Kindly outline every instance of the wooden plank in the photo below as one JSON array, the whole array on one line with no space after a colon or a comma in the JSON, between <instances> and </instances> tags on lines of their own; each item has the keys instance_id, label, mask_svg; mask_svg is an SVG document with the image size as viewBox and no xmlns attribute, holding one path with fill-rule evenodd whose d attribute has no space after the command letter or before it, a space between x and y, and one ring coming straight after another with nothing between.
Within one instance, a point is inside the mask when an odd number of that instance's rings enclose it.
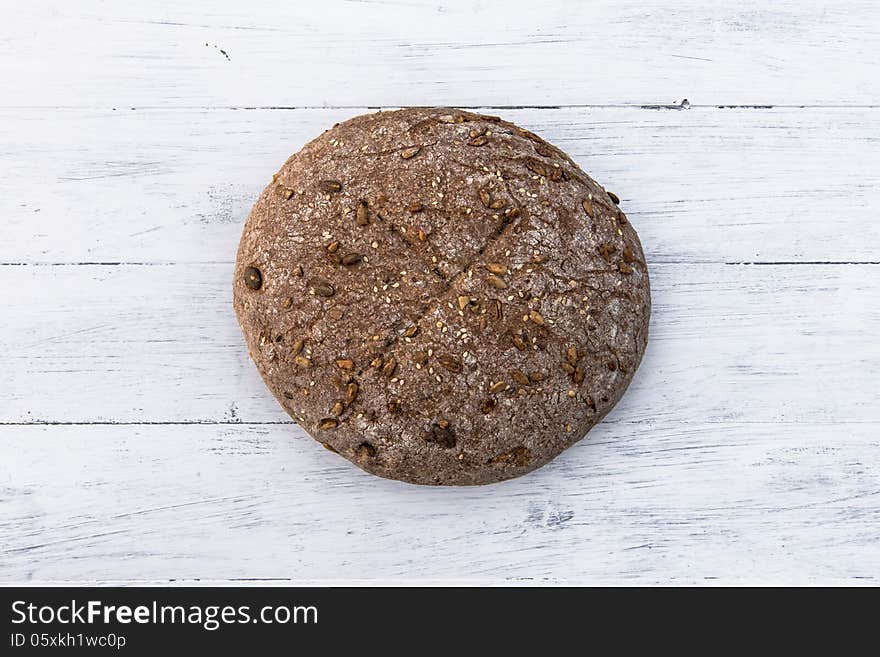
<instances>
[{"instance_id":1,"label":"wooden plank","mask_svg":"<svg viewBox=\"0 0 880 657\"><path fill-rule=\"evenodd\" d=\"M288 426L150 426L0 427L0 582L271 578L291 578L297 581L506 580L625 583L743 582L805 584L864 581L876 583L880 567L880 444L878 423L808 424L703 423L692 416L680 421L600 425L588 443L580 443L548 466L524 478L489 487L448 489L422 488L368 476Z\"/></svg>"},{"instance_id":2,"label":"wooden plank","mask_svg":"<svg viewBox=\"0 0 880 657\"><path fill-rule=\"evenodd\" d=\"M870 0L823 3L744 0L722 3L646 0L509 4L504 0L435 3L326 1L318 3L272 2L257 6L232 0L189 6L167 0L136 5L90 1L66 5L42 1L23 3L5 15L0 32L0 104L7 106L82 106L97 107L162 106L493 105L638 104L669 103L687 97L693 102L711 104L880 104L880 9Z\"/></svg>"},{"instance_id":3,"label":"wooden plank","mask_svg":"<svg viewBox=\"0 0 880 657\"><path fill-rule=\"evenodd\" d=\"M504 116L537 131L570 153L586 171L622 197L623 207L639 230L650 262L877 261L880 227L873 210L880 205L880 178L874 134L880 134L880 109L659 111L613 108L504 111ZM362 110L236 111L4 111L0 111L0 140L5 150L0 170L0 262L226 262L233 258L244 217L270 176L290 154L323 129Z\"/></svg>"},{"instance_id":4,"label":"wooden plank","mask_svg":"<svg viewBox=\"0 0 880 657\"><path fill-rule=\"evenodd\" d=\"M27 423L76 422L276 422L288 419L267 392L247 354L231 306L231 264L201 265L93 266L7 266L0 269L5 305L0 320L0 353L4 353L0 377L0 422ZM880 266L826 265L771 266L689 265L652 265L653 312L650 341L645 360L631 388L610 418L632 422L679 420L714 422L875 422L878 404L876 372L880 366L880 350L875 340L880 313Z\"/></svg>"}]
</instances>

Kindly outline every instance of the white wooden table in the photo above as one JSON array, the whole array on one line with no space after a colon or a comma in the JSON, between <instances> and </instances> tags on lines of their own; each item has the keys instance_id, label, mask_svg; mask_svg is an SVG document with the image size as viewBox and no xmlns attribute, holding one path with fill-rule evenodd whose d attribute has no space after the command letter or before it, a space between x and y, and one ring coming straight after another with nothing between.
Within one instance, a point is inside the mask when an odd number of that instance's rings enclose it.
<instances>
[{"instance_id":1,"label":"white wooden table","mask_svg":"<svg viewBox=\"0 0 880 657\"><path fill-rule=\"evenodd\" d=\"M194 9L195 3L17 2L0 27L0 582L329 581L549 581L591 583L879 583L880 561L880 10L877 2L552 2L238 2ZM618 193L645 246L652 278L654 307L648 353L627 396L589 438L533 475L499 485L467 489L421 488L368 476L316 444L289 420L265 389L245 350L231 307L231 274L241 223L269 176L290 153L334 122L374 108L436 104L485 108L539 133L566 150L595 178ZM672 108L687 96L690 109Z\"/></svg>"}]
</instances>

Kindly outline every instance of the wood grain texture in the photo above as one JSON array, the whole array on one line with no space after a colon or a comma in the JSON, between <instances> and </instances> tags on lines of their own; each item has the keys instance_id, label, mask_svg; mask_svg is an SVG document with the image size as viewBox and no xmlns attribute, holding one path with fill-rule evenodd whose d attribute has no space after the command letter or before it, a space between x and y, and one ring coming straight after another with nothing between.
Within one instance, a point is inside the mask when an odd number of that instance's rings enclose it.
<instances>
[{"instance_id":1,"label":"wood grain texture","mask_svg":"<svg viewBox=\"0 0 880 657\"><path fill-rule=\"evenodd\" d=\"M880 482L877 477L878 423L793 424L663 422L601 424L591 436L547 466L523 478L488 487L449 489L425 488L371 477L287 426L0 427L0 446L9 469L0 475L0 581L288 578L297 581L545 580L598 583L701 583L706 581L776 583L877 582L880 571Z\"/></svg>"},{"instance_id":2,"label":"wood grain texture","mask_svg":"<svg viewBox=\"0 0 880 657\"><path fill-rule=\"evenodd\" d=\"M0 570L0 582L284 581L289 582L862 583L880 581L880 232L876 213L880 204L880 4L866 0L831 2L551 2L219 2L192 8L175 3L37 2L19 4L0 24ZM480 489L421 488L368 476L319 446L287 418L265 389L248 357L230 306L232 263L242 221L259 192L287 156L332 123L377 107L438 104L482 107L538 132L570 153L596 179L618 193L645 246L654 290L651 338L644 362L624 400L584 441L528 477ZM691 109L673 109L686 96Z\"/></svg>"},{"instance_id":3,"label":"wood grain texture","mask_svg":"<svg viewBox=\"0 0 880 657\"><path fill-rule=\"evenodd\" d=\"M239 2L235 0L189 5L167 0L136 4L87 1L70 4L34 0L8 12L0 29L0 105L118 107L218 106L569 105L673 103L686 97L695 104L867 105L880 103L880 9L874 1L821 2L744 0L708 3L698 0L670 3L659 0L523 2L492 0L438 2L325 0L321 2Z\"/></svg>"},{"instance_id":4,"label":"wood grain texture","mask_svg":"<svg viewBox=\"0 0 880 657\"><path fill-rule=\"evenodd\" d=\"M505 117L539 133L565 150L594 178L622 197L622 206L638 230L650 262L879 261L880 225L874 218L880 202L880 167L876 167L880 109L827 109L654 111L628 108L504 110ZM0 163L0 213L0 262L228 262L234 254L244 217L273 172L308 140L333 124L367 109L275 111L105 110L28 111L0 110L0 140L6 151Z\"/></svg>"}]
</instances>

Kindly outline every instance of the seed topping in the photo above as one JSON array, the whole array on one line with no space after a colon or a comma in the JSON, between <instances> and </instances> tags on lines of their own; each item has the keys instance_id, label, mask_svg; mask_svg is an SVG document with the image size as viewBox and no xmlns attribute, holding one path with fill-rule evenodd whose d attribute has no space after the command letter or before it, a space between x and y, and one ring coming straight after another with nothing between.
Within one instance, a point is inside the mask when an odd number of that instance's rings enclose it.
<instances>
[{"instance_id":1,"label":"seed topping","mask_svg":"<svg viewBox=\"0 0 880 657\"><path fill-rule=\"evenodd\" d=\"M324 278L314 278L311 282L311 287L315 295L323 297L331 297L335 294L335 290L332 284Z\"/></svg>"},{"instance_id":2,"label":"seed topping","mask_svg":"<svg viewBox=\"0 0 880 657\"><path fill-rule=\"evenodd\" d=\"M507 283L503 279L496 275L489 273L485 278L486 282L491 286L497 289L503 289L507 288Z\"/></svg>"},{"instance_id":3,"label":"seed topping","mask_svg":"<svg viewBox=\"0 0 880 657\"><path fill-rule=\"evenodd\" d=\"M495 394L504 390L509 386L505 381L498 381L491 384L488 389L489 393Z\"/></svg>"},{"instance_id":4,"label":"seed topping","mask_svg":"<svg viewBox=\"0 0 880 657\"><path fill-rule=\"evenodd\" d=\"M526 386L530 385L530 381L529 377L519 370L514 369L510 371L510 375L515 381L521 385Z\"/></svg>"},{"instance_id":5,"label":"seed topping","mask_svg":"<svg viewBox=\"0 0 880 657\"><path fill-rule=\"evenodd\" d=\"M356 224L360 226L365 226L369 225L368 212L368 206L366 200L361 200L358 204L355 214Z\"/></svg>"},{"instance_id":6,"label":"seed topping","mask_svg":"<svg viewBox=\"0 0 880 657\"><path fill-rule=\"evenodd\" d=\"M526 351L526 343L520 335L516 333L511 333L511 341L516 348L520 351Z\"/></svg>"},{"instance_id":7,"label":"seed topping","mask_svg":"<svg viewBox=\"0 0 880 657\"><path fill-rule=\"evenodd\" d=\"M336 180L320 180L319 185L320 190L326 193L334 193L338 192L342 190L342 184Z\"/></svg>"},{"instance_id":8,"label":"seed topping","mask_svg":"<svg viewBox=\"0 0 880 657\"><path fill-rule=\"evenodd\" d=\"M262 286L262 274L258 268L251 266L244 269L244 282L247 287L252 290L259 290Z\"/></svg>"},{"instance_id":9,"label":"seed topping","mask_svg":"<svg viewBox=\"0 0 880 657\"><path fill-rule=\"evenodd\" d=\"M456 357L446 354L437 355L437 360L440 365L449 371L456 373L460 373L463 369L462 362Z\"/></svg>"},{"instance_id":10,"label":"seed topping","mask_svg":"<svg viewBox=\"0 0 880 657\"><path fill-rule=\"evenodd\" d=\"M611 255L616 251L616 247L609 243L598 245L597 250L600 256L607 262L611 263Z\"/></svg>"},{"instance_id":11,"label":"seed topping","mask_svg":"<svg viewBox=\"0 0 880 657\"><path fill-rule=\"evenodd\" d=\"M400 153L401 158L405 159L409 159L417 155L421 150L421 146L414 146L403 149Z\"/></svg>"},{"instance_id":12,"label":"seed topping","mask_svg":"<svg viewBox=\"0 0 880 657\"><path fill-rule=\"evenodd\" d=\"M385 363L382 367L382 374L387 377L391 377L394 373L397 367L397 362L395 358L391 357Z\"/></svg>"}]
</instances>

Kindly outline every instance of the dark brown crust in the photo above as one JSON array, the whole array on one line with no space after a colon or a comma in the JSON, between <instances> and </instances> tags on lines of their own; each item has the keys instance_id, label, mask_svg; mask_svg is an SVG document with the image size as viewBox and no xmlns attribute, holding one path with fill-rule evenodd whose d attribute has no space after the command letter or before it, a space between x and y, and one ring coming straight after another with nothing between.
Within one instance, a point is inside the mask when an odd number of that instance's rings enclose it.
<instances>
[{"instance_id":1,"label":"dark brown crust","mask_svg":"<svg viewBox=\"0 0 880 657\"><path fill-rule=\"evenodd\" d=\"M621 398L642 358L647 341L650 300L648 274L637 234L610 196L563 153L526 130L497 119L445 107L366 114L334 126L287 161L258 199L243 229L234 281L234 306L251 355L270 390L293 418L318 441L373 474L420 484L485 484L521 475L543 465L585 435ZM249 266L260 270L260 286L255 290L255 277Z\"/></svg>"}]
</instances>

